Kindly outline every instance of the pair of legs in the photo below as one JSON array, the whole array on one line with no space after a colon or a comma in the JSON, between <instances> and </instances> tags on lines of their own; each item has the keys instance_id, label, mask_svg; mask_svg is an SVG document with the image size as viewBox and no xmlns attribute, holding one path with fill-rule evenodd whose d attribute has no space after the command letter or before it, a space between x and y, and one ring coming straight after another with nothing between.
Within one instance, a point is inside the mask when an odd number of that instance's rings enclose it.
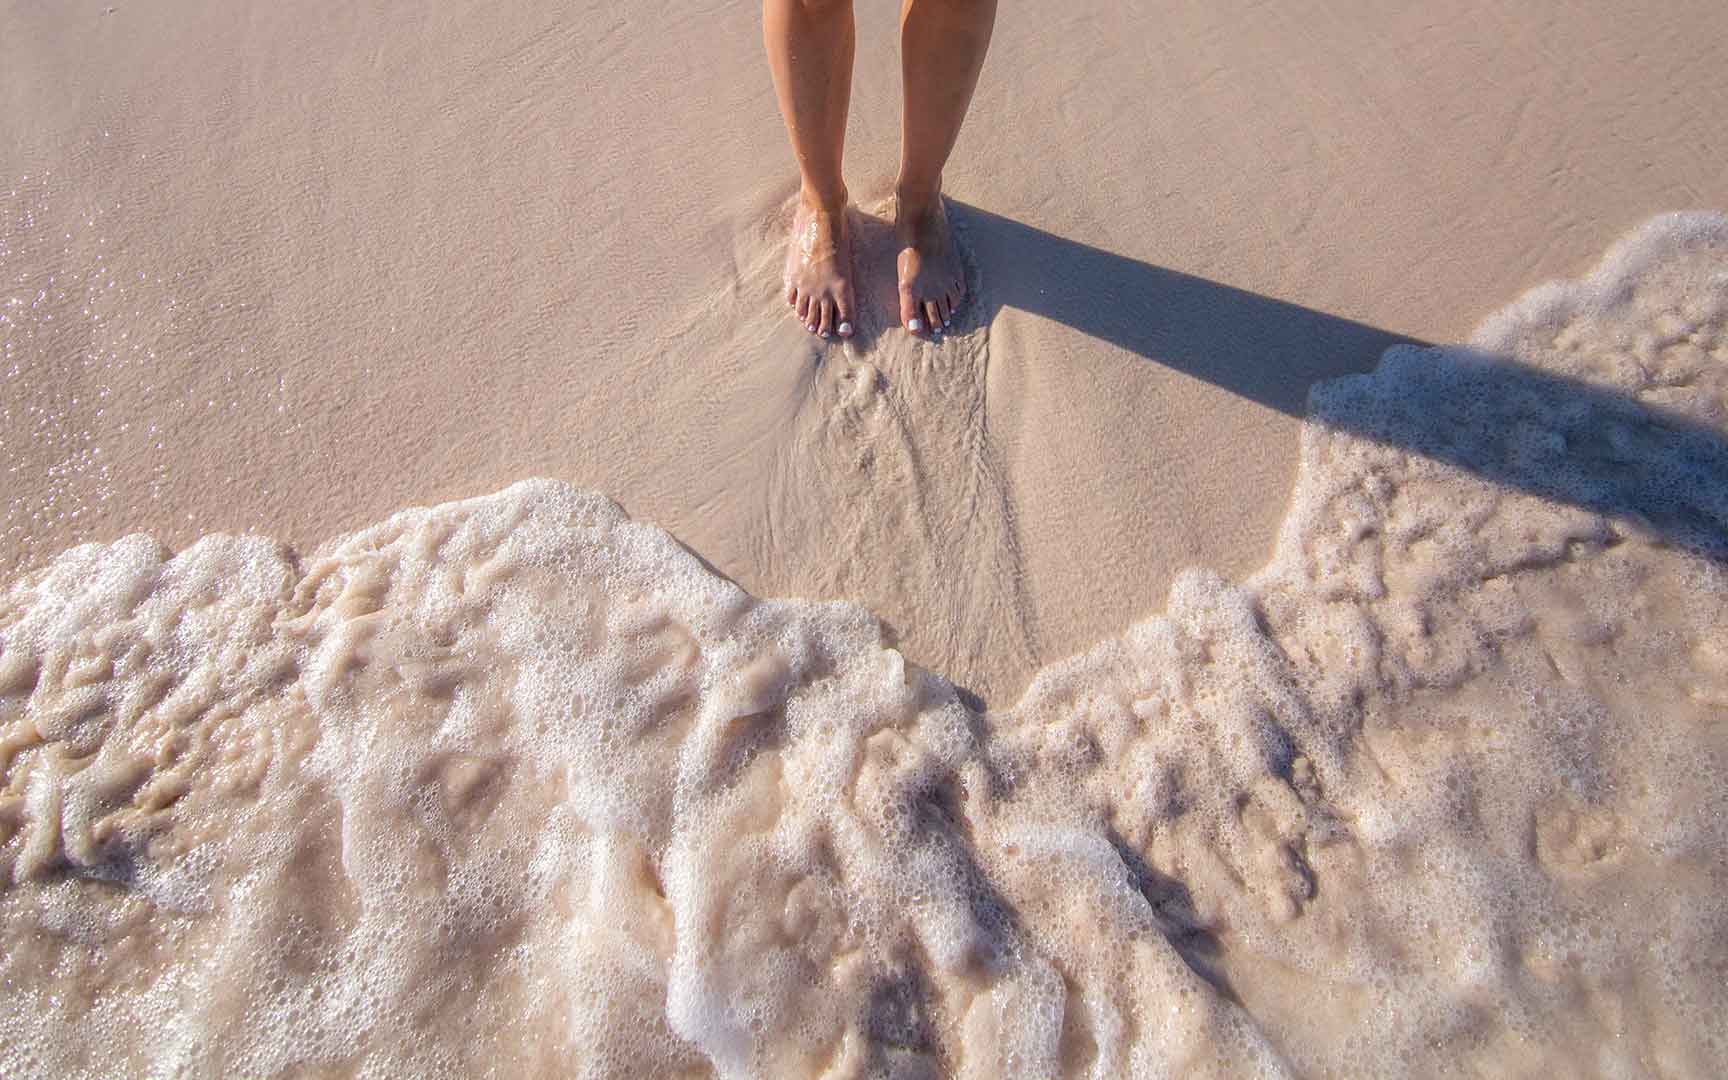
<instances>
[{"instance_id":1,"label":"pair of legs","mask_svg":"<svg viewBox=\"0 0 1728 1080\"><path fill-rule=\"evenodd\" d=\"M764 0L764 36L776 91L800 171L801 189L786 266L786 297L808 330L821 335L851 336L855 320L852 251L846 218L848 196L841 170L855 40L852 0ZM996 0L902 0L901 31L903 90L902 150L895 200L900 321L911 333L936 332L947 325L964 296L966 281L941 200L942 171L954 145L984 61L995 18Z\"/></svg>"}]
</instances>

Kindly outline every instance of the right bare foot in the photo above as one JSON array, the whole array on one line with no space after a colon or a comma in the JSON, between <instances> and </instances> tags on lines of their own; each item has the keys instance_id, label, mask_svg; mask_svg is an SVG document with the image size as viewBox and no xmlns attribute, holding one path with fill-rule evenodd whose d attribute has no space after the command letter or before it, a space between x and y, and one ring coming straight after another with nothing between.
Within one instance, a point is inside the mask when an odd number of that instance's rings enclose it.
<instances>
[{"instance_id":1,"label":"right bare foot","mask_svg":"<svg viewBox=\"0 0 1728 1080\"><path fill-rule=\"evenodd\" d=\"M940 192L915 199L901 193L896 196L896 236L900 249L897 260L901 323L910 333L937 335L947 328L966 295L965 272Z\"/></svg>"},{"instance_id":2,"label":"right bare foot","mask_svg":"<svg viewBox=\"0 0 1728 1080\"><path fill-rule=\"evenodd\" d=\"M843 192L837 202L824 202L801 194L791 233L784 273L787 300L807 330L826 339L834 334L849 338L854 332L855 293L852 284L852 246L847 224L846 198Z\"/></svg>"}]
</instances>

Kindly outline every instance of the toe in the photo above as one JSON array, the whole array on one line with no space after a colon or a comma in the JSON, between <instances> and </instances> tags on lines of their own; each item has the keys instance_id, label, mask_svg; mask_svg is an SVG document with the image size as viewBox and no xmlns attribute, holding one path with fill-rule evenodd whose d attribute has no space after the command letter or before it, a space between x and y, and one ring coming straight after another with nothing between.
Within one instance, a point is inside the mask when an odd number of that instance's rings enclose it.
<instances>
[{"instance_id":1,"label":"toe","mask_svg":"<svg viewBox=\"0 0 1728 1080\"><path fill-rule=\"evenodd\" d=\"M923 318L909 288L902 284L899 291L901 323L905 328L914 333L921 332L924 327Z\"/></svg>"},{"instance_id":2,"label":"toe","mask_svg":"<svg viewBox=\"0 0 1728 1080\"><path fill-rule=\"evenodd\" d=\"M798 319L802 322L807 322L807 312L810 301L810 295L800 292L796 298L794 305L794 309Z\"/></svg>"},{"instance_id":3,"label":"toe","mask_svg":"<svg viewBox=\"0 0 1728 1080\"><path fill-rule=\"evenodd\" d=\"M797 288L791 280L787 279L785 282L784 296L788 305L795 305L797 298Z\"/></svg>"},{"instance_id":4,"label":"toe","mask_svg":"<svg viewBox=\"0 0 1728 1080\"><path fill-rule=\"evenodd\" d=\"M834 305L831 300L822 300L820 307L820 315L817 321L817 332L821 338L829 338L833 331L833 321Z\"/></svg>"},{"instance_id":5,"label":"toe","mask_svg":"<svg viewBox=\"0 0 1728 1080\"><path fill-rule=\"evenodd\" d=\"M928 320L927 325L933 333L941 329L941 317L938 302L931 300L923 303L923 310Z\"/></svg>"},{"instance_id":6,"label":"toe","mask_svg":"<svg viewBox=\"0 0 1728 1080\"><path fill-rule=\"evenodd\" d=\"M835 317L838 325L836 329L841 337L850 337L853 331L855 305L853 287L848 280L843 286L837 299Z\"/></svg>"}]
</instances>

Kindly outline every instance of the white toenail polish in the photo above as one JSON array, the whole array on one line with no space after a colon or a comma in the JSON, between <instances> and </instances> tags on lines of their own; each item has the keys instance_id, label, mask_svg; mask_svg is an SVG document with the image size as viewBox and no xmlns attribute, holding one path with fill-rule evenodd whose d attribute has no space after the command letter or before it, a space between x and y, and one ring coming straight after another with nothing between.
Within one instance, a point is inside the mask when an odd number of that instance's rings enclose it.
<instances>
[{"instance_id":1,"label":"white toenail polish","mask_svg":"<svg viewBox=\"0 0 1728 1080\"><path fill-rule=\"evenodd\" d=\"M819 336L824 339L829 337L829 331L820 331Z\"/></svg>"},{"instance_id":2,"label":"white toenail polish","mask_svg":"<svg viewBox=\"0 0 1728 1080\"><path fill-rule=\"evenodd\" d=\"M843 322L839 325L838 330L841 335L849 335L852 331L852 325L848 322Z\"/></svg>"},{"instance_id":3,"label":"white toenail polish","mask_svg":"<svg viewBox=\"0 0 1728 1080\"><path fill-rule=\"evenodd\" d=\"M908 322L908 329L913 332L920 332L923 328L922 320L917 319L913 319Z\"/></svg>"},{"instance_id":4,"label":"white toenail polish","mask_svg":"<svg viewBox=\"0 0 1728 1080\"><path fill-rule=\"evenodd\" d=\"M951 325L951 320L945 319L943 322L944 329Z\"/></svg>"}]
</instances>

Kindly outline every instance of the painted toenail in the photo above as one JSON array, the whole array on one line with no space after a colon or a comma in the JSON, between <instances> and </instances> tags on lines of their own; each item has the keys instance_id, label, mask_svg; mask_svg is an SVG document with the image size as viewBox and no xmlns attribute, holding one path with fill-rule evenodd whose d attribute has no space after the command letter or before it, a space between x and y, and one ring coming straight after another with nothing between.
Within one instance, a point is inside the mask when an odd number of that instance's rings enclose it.
<instances>
[{"instance_id":1,"label":"painted toenail","mask_svg":"<svg viewBox=\"0 0 1728 1080\"><path fill-rule=\"evenodd\" d=\"M849 336L852 332L852 325L848 322L844 322L839 325L838 332L843 336Z\"/></svg>"},{"instance_id":2,"label":"painted toenail","mask_svg":"<svg viewBox=\"0 0 1728 1080\"><path fill-rule=\"evenodd\" d=\"M819 332L819 336L824 339L828 338L830 336L828 331L824 330Z\"/></svg>"},{"instance_id":3,"label":"painted toenail","mask_svg":"<svg viewBox=\"0 0 1728 1080\"><path fill-rule=\"evenodd\" d=\"M920 332L923 328L923 324L921 320L917 319L911 319L907 325L909 330L913 332Z\"/></svg>"}]
</instances>

